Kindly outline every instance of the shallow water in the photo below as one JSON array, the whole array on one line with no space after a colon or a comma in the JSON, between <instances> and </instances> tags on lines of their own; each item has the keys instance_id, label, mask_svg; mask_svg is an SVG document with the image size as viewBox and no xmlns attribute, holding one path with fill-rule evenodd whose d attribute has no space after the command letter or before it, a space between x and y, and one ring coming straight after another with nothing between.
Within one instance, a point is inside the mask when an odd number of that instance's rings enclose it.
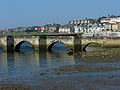
<instances>
[{"instance_id":1,"label":"shallow water","mask_svg":"<svg viewBox=\"0 0 120 90\"><path fill-rule=\"evenodd\" d=\"M35 49L28 46L30 45L26 45L26 43L22 45L20 49L21 52L14 52L12 53L2 52L2 48L0 54L0 78L11 76L13 76L22 75L23 73L32 72L39 70L41 70L49 68L57 67L67 65L71 65L75 64L75 62L74 55L69 55L67 54L67 50L68 50L65 45L59 43L56 44L52 49L52 52L40 52L33 50ZM59 44L61 45L59 46L58 44Z\"/></svg>"}]
</instances>

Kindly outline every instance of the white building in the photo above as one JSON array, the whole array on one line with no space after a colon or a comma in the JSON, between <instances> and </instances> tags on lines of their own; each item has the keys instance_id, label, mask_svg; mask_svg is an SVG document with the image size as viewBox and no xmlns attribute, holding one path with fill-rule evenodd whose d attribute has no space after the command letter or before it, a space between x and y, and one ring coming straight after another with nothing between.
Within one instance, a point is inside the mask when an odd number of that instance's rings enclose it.
<instances>
[{"instance_id":1,"label":"white building","mask_svg":"<svg viewBox=\"0 0 120 90\"><path fill-rule=\"evenodd\" d=\"M117 17L113 18L103 18L101 21L101 23L120 23L120 17Z\"/></svg>"},{"instance_id":2,"label":"white building","mask_svg":"<svg viewBox=\"0 0 120 90\"><path fill-rule=\"evenodd\" d=\"M71 33L71 32L70 28L62 27L60 27L59 30L60 33Z\"/></svg>"},{"instance_id":3,"label":"white building","mask_svg":"<svg viewBox=\"0 0 120 90\"><path fill-rule=\"evenodd\" d=\"M83 25L79 25L78 27L78 25L74 26L75 30L75 33L83 33L83 35L92 36L104 36L105 31L104 30L104 26L102 24L98 24L94 23L94 24Z\"/></svg>"},{"instance_id":4,"label":"white building","mask_svg":"<svg viewBox=\"0 0 120 90\"><path fill-rule=\"evenodd\" d=\"M74 33L75 29L74 29L73 25L66 24L68 25L61 26L59 29L59 33Z\"/></svg>"}]
</instances>

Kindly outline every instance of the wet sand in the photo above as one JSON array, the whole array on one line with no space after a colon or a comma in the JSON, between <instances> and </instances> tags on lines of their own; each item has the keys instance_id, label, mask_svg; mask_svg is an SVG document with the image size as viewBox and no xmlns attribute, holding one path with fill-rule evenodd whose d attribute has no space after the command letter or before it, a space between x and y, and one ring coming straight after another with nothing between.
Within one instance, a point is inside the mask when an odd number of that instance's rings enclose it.
<instances>
[{"instance_id":1,"label":"wet sand","mask_svg":"<svg viewBox=\"0 0 120 90\"><path fill-rule=\"evenodd\" d=\"M91 53L83 53L82 57L83 61L75 65L62 66L60 67L42 70L43 71L37 71L33 72L25 73L21 76L4 78L0 80L0 90L120 90L120 56L119 52L120 50L114 49L110 50L107 50L98 52L96 51L93 55L92 51Z\"/></svg>"},{"instance_id":2,"label":"wet sand","mask_svg":"<svg viewBox=\"0 0 120 90\"><path fill-rule=\"evenodd\" d=\"M120 88L120 75L118 73L114 73L118 71L111 71L113 72L100 72L102 73L94 72L89 73L87 72L81 73L77 73L57 75L45 75L40 73L40 76L37 72L37 74L32 74L33 76L28 78L27 76L23 77L11 78L3 79L1 82L0 90L104 90L108 89L113 90L119 90ZM117 72L119 72L120 74L120 71Z\"/></svg>"}]
</instances>

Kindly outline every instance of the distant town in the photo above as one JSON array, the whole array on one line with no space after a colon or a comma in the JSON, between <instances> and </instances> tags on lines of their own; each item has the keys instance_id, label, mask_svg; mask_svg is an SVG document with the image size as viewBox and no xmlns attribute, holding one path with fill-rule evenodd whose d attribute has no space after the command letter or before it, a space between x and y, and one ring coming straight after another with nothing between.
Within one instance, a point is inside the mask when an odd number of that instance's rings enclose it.
<instances>
[{"instance_id":1,"label":"distant town","mask_svg":"<svg viewBox=\"0 0 120 90\"><path fill-rule=\"evenodd\" d=\"M33 32L49 33L83 33L84 36L91 36L96 37L100 36L98 37L102 36L115 37L120 37L120 16L113 15L109 15L107 16L100 17L97 19L88 19L88 18L80 20L69 21L69 22L63 25L57 24L56 23L44 25L45 26L39 26L23 27L18 27L10 29L4 30L0 30L1 35L3 33L11 32L22 31L28 32L26 33Z\"/></svg>"}]
</instances>

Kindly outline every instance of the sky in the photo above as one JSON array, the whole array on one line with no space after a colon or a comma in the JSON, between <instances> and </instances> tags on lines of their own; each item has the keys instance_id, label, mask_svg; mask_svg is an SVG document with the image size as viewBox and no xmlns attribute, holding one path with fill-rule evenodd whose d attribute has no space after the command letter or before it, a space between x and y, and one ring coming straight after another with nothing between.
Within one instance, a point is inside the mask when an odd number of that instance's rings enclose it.
<instances>
[{"instance_id":1,"label":"sky","mask_svg":"<svg viewBox=\"0 0 120 90\"><path fill-rule=\"evenodd\" d=\"M75 20L85 19L86 18L95 19L102 16L108 16L108 14L119 15L120 15L120 0L0 0L0 29L5 29L19 27L36 26L41 26L43 25L56 23L59 24L65 24L70 21Z\"/></svg>"}]
</instances>

